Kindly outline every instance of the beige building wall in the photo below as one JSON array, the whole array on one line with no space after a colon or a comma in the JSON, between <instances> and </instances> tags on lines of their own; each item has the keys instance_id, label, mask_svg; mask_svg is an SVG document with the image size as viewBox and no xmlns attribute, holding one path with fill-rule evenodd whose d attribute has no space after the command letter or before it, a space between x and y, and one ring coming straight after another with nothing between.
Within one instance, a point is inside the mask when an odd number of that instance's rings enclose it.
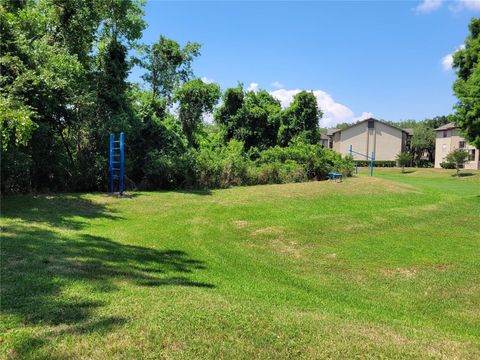
<instances>
[{"instance_id":1,"label":"beige building wall","mask_svg":"<svg viewBox=\"0 0 480 360\"><path fill-rule=\"evenodd\" d=\"M400 130L376 121L374 124L374 129L368 129L368 122L364 122L352 127L341 131L341 139L338 152L345 155L349 153L350 144L354 151L371 156L371 152L375 152L375 160L395 160L397 154L403 150L404 146L404 133ZM354 154L354 160L367 160L365 156ZM335 150L335 142L334 147Z\"/></svg>"},{"instance_id":2,"label":"beige building wall","mask_svg":"<svg viewBox=\"0 0 480 360\"><path fill-rule=\"evenodd\" d=\"M333 140L332 149L337 152L340 152L340 131L333 134Z\"/></svg>"},{"instance_id":3,"label":"beige building wall","mask_svg":"<svg viewBox=\"0 0 480 360\"><path fill-rule=\"evenodd\" d=\"M375 151L375 160L395 160L396 156L404 149L403 134L405 133L401 130L392 127L376 121L375 126L375 147L370 151Z\"/></svg>"},{"instance_id":4,"label":"beige building wall","mask_svg":"<svg viewBox=\"0 0 480 360\"><path fill-rule=\"evenodd\" d=\"M340 137L339 148L337 151L344 155L348 155L349 153L350 143L353 147L353 150L362 154L366 154L367 150L366 146L368 141L367 137L367 124L368 123L364 122L357 125L343 130L339 133ZM366 160L366 158L356 154L352 154L355 160Z\"/></svg>"},{"instance_id":5,"label":"beige building wall","mask_svg":"<svg viewBox=\"0 0 480 360\"><path fill-rule=\"evenodd\" d=\"M460 142L462 141L466 143L464 148L468 153L475 149L475 157L473 161L469 161L465 162L464 167L465 169L474 170L480 170L480 150L471 145L466 142L464 138L459 135L458 129L454 128L453 129L443 130L436 131L435 161L435 168L441 168L440 164L446 161L446 158L449 153L454 150L460 148Z\"/></svg>"}]
</instances>

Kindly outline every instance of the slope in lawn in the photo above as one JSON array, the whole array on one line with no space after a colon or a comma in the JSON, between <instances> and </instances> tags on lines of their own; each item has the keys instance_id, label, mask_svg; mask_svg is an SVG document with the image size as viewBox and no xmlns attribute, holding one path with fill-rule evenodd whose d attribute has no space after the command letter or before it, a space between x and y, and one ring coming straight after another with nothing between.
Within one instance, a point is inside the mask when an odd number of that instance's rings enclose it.
<instances>
[{"instance_id":1,"label":"slope in lawn","mask_svg":"<svg viewBox=\"0 0 480 360\"><path fill-rule=\"evenodd\" d=\"M2 202L1 353L5 358L112 358L208 358L351 357L359 354L393 357L475 358L480 356L480 270L478 266L480 238L480 177L477 173L457 179L448 171L420 170L402 175L389 169L377 171L378 176L353 178L339 184L323 182L237 188L215 191L190 192L136 193L129 199L118 199L102 195L7 196Z\"/></svg>"}]
</instances>

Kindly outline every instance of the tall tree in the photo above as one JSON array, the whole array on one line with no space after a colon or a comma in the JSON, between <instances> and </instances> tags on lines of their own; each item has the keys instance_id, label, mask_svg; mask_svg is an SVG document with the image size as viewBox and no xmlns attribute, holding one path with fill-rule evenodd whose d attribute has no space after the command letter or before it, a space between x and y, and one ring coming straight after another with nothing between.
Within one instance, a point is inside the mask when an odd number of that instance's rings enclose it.
<instances>
[{"instance_id":1,"label":"tall tree","mask_svg":"<svg viewBox=\"0 0 480 360\"><path fill-rule=\"evenodd\" d=\"M277 144L278 131L280 124L281 109L280 102L266 91L262 90L258 92L250 91L244 94L241 84L237 88L227 89L223 98L224 102L218 109L215 115L215 121L222 126L224 133L224 140L227 141L234 139L244 142L245 148L257 147L260 149L265 149Z\"/></svg>"},{"instance_id":2,"label":"tall tree","mask_svg":"<svg viewBox=\"0 0 480 360\"><path fill-rule=\"evenodd\" d=\"M236 88L228 88L224 93L222 97L222 105L218 107L214 115L215 122L221 126L223 133L223 138L225 143L227 143L234 138L236 132L237 126L236 120L235 116L243 106L245 94L243 88L243 84L239 84Z\"/></svg>"},{"instance_id":3,"label":"tall tree","mask_svg":"<svg viewBox=\"0 0 480 360\"><path fill-rule=\"evenodd\" d=\"M425 152L428 154L428 160L432 162L433 158L435 149L435 133L434 128L430 126L425 122L421 122L415 129L411 141L411 151L413 155L414 160L418 162Z\"/></svg>"},{"instance_id":4,"label":"tall tree","mask_svg":"<svg viewBox=\"0 0 480 360\"><path fill-rule=\"evenodd\" d=\"M480 148L480 18L473 18L470 23L469 27L470 33L465 40L465 46L453 55L453 67L457 69L456 73L457 77L453 87L455 95L458 97L459 101L455 107L457 113L455 118L457 124L464 134L467 140L476 146Z\"/></svg>"},{"instance_id":5,"label":"tall tree","mask_svg":"<svg viewBox=\"0 0 480 360\"><path fill-rule=\"evenodd\" d=\"M319 142L319 121L323 115L321 110L319 108L315 96L312 92L303 91L295 95L294 99L290 106L285 110L282 116L282 125L281 125L279 134L281 145L287 145L294 137L302 137L309 143L313 144Z\"/></svg>"},{"instance_id":6,"label":"tall tree","mask_svg":"<svg viewBox=\"0 0 480 360\"><path fill-rule=\"evenodd\" d=\"M202 124L203 115L206 113L211 113L218 102L221 94L220 87L216 84L212 83L208 84L199 79L195 79L187 82L175 92L174 98L179 104L179 117L184 133L188 140L190 146L196 147L198 145L195 136Z\"/></svg>"},{"instance_id":7,"label":"tall tree","mask_svg":"<svg viewBox=\"0 0 480 360\"><path fill-rule=\"evenodd\" d=\"M144 64L147 71L142 78L150 84L154 96L161 96L166 98L170 104L174 90L193 77L193 73L191 64L195 57L200 56L200 44L188 42L183 48L174 40L160 36L158 42L147 48L147 55Z\"/></svg>"}]
</instances>

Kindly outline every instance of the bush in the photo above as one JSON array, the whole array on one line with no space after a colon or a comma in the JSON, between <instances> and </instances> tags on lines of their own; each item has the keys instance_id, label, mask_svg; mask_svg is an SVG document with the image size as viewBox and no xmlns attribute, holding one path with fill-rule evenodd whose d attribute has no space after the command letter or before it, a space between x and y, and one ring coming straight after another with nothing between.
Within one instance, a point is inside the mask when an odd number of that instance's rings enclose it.
<instances>
[{"instance_id":1,"label":"bush","mask_svg":"<svg viewBox=\"0 0 480 360\"><path fill-rule=\"evenodd\" d=\"M340 173L345 177L352 176L355 164L352 157L350 156L346 156L344 157L336 160L334 167L334 171L338 173Z\"/></svg>"},{"instance_id":2,"label":"bush","mask_svg":"<svg viewBox=\"0 0 480 360\"><path fill-rule=\"evenodd\" d=\"M166 154L157 150L149 152L146 157L144 168L145 176L139 186L140 189L147 189L151 190L156 189L169 189L179 187L187 187L193 185L192 163L194 162L190 153L186 153L180 156L173 154Z\"/></svg>"},{"instance_id":3,"label":"bush","mask_svg":"<svg viewBox=\"0 0 480 360\"><path fill-rule=\"evenodd\" d=\"M440 163L440 166L445 169L455 169L456 167L454 163L450 162L444 162Z\"/></svg>"},{"instance_id":4,"label":"bush","mask_svg":"<svg viewBox=\"0 0 480 360\"><path fill-rule=\"evenodd\" d=\"M265 184L275 184L307 181L308 179L305 170L303 166L293 161L287 161L283 163L276 161L274 162L261 164L250 168L249 171L249 178L248 185Z\"/></svg>"},{"instance_id":5,"label":"bush","mask_svg":"<svg viewBox=\"0 0 480 360\"><path fill-rule=\"evenodd\" d=\"M306 179L315 179L320 180L328 178L328 173L332 170L334 165L337 161L341 161L341 156L333 151L322 147L318 145L307 144L298 140L293 142L287 147L282 147L276 146L261 152L256 162L259 164L263 164L277 162L283 164L289 161L304 167Z\"/></svg>"},{"instance_id":6,"label":"bush","mask_svg":"<svg viewBox=\"0 0 480 360\"><path fill-rule=\"evenodd\" d=\"M396 161L394 160L374 160L374 167L395 167L396 165ZM369 167L370 165L370 160L353 160L354 163L358 163L358 166L361 167Z\"/></svg>"},{"instance_id":7,"label":"bush","mask_svg":"<svg viewBox=\"0 0 480 360\"><path fill-rule=\"evenodd\" d=\"M340 172L345 176L351 176L354 168L354 161L349 157L343 157L334 151L296 140L287 147L273 147L262 151L252 148L245 154L243 142L232 140L224 146L220 146L217 142L205 138L199 149L188 151L181 155L163 153L157 150L148 153L145 160L145 179L141 187L149 189L183 187L210 188L226 188L232 186L264 184L275 184L327 179L330 171Z\"/></svg>"}]
</instances>

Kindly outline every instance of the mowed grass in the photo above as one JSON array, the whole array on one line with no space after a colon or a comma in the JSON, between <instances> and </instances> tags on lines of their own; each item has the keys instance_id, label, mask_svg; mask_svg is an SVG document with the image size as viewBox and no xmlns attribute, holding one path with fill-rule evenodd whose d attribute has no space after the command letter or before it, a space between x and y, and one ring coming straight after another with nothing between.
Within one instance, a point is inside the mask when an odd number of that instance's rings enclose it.
<instances>
[{"instance_id":1,"label":"mowed grass","mask_svg":"<svg viewBox=\"0 0 480 360\"><path fill-rule=\"evenodd\" d=\"M225 358L229 359L330 358L480 358L480 172L465 172L466 176L455 178L452 171L428 169L401 174L398 169L376 169L373 179L364 174L341 183L323 182L247 187L201 192L140 192L127 199L120 199L101 194L79 194L6 197L2 199L0 356L4 358L87 359L160 359Z\"/></svg>"}]
</instances>

